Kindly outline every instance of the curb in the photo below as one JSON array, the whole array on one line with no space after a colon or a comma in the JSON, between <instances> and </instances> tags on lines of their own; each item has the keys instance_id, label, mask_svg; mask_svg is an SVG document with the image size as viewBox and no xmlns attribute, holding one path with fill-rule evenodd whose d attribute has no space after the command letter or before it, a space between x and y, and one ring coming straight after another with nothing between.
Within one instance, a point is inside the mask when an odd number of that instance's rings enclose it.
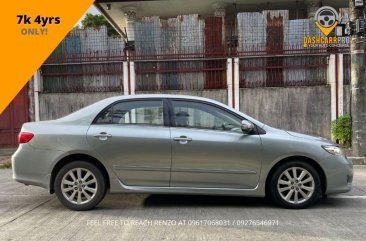
<instances>
[{"instance_id":1,"label":"curb","mask_svg":"<svg viewBox=\"0 0 366 241\"><path fill-rule=\"evenodd\" d=\"M352 160L353 165L366 165L366 158L364 157L347 157L351 162Z\"/></svg>"},{"instance_id":2,"label":"curb","mask_svg":"<svg viewBox=\"0 0 366 241\"><path fill-rule=\"evenodd\" d=\"M0 156L9 156L13 155L13 154L16 150L16 148L0 148Z\"/></svg>"},{"instance_id":3,"label":"curb","mask_svg":"<svg viewBox=\"0 0 366 241\"><path fill-rule=\"evenodd\" d=\"M0 156L0 164L3 164L7 162L11 162L11 156Z\"/></svg>"}]
</instances>

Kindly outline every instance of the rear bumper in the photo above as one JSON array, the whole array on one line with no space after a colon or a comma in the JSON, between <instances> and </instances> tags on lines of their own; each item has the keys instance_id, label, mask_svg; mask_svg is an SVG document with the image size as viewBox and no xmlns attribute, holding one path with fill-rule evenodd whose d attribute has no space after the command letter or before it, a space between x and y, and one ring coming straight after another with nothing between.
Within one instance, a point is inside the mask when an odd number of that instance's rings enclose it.
<instances>
[{"instance_id":1,"label":"rear bumper","mask_svg":"<svg viewBox=\"0 0 366 241\"><path fill-rule=\"evenodd\" d=\"M27 144L21 144L17 150L12 156L13 178L16 181L28 185L33 185L45 188L45 189L50 190L50 182L52 166L56 156L60 155L62 151L44 150L34 149L31 145Z\"/></svg>"}]
</instances>

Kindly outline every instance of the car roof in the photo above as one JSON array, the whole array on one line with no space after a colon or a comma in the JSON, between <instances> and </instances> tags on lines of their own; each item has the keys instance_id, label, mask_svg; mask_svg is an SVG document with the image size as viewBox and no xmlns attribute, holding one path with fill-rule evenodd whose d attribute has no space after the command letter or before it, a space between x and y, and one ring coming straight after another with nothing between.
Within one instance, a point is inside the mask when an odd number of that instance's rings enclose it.
<instances>
[{"instance_id":1,"label":"car roof","mask_svg":"<svg viewBox=\"0 0 366 241\"><path fill-rule=\"evenodd\" d=\"M230 108L230 107L218 101L211 99L203 97L186 95L166 94L135 94L137 95L132 95L116 96L105 99L105 100L109 100L112 102L111 103L116 101L123 100L145 99L161 98L170 99L178 99L195 100L208 102L222 106L226 108Z\"/></svg>"},{"instance_id":2,"label":"car roof","mask_svg":"<svg viewBox=\"0 0 366 241\"><path fill-rule=\"evenodd\" d=\"M217 102L213 100L208 98L195 96L186 95L168 94L136 94L134 95L129 95L110 97L112 99L118 99L122 100L131 99L136 99L147 98L145 99L154 98L174 98L187 99L202 100L212 102Z\"/></svg>"}]
</instances>

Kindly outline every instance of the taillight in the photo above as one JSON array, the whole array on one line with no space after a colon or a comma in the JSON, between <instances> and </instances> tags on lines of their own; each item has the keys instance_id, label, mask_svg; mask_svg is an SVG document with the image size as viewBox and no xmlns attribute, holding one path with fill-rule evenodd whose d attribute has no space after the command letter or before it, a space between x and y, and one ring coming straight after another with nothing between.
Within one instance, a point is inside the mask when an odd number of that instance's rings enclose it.
<instances>
[{"instance_id":1,"label":"taillight","mask_svg":"<svg viewBox=\"0 0 366 241\"><path fill-rule=\"evenodd\" d=\"M22 144L27 143L34 137L34 134L26 132L20 132L18 138L18 144Z\"/></svg>"}]
</instances>

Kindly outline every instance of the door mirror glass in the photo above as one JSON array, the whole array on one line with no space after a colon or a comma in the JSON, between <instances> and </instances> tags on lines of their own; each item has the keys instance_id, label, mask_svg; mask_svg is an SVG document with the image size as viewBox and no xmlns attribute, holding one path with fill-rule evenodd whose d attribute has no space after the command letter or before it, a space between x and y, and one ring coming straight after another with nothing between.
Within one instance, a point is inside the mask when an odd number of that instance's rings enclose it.
<instances>
[{"instance_id":1,"label":"door mirror glass","mask_svg":"<svg viewBox=\"0 0 366 241\"><path fill-rule=\"evenodd\" d=\"M255 127L254 128L254 124L246 120L242 120L241 125L242 132L245 134L249 134L253 132Z\"/></svg>"}]
</instances>

